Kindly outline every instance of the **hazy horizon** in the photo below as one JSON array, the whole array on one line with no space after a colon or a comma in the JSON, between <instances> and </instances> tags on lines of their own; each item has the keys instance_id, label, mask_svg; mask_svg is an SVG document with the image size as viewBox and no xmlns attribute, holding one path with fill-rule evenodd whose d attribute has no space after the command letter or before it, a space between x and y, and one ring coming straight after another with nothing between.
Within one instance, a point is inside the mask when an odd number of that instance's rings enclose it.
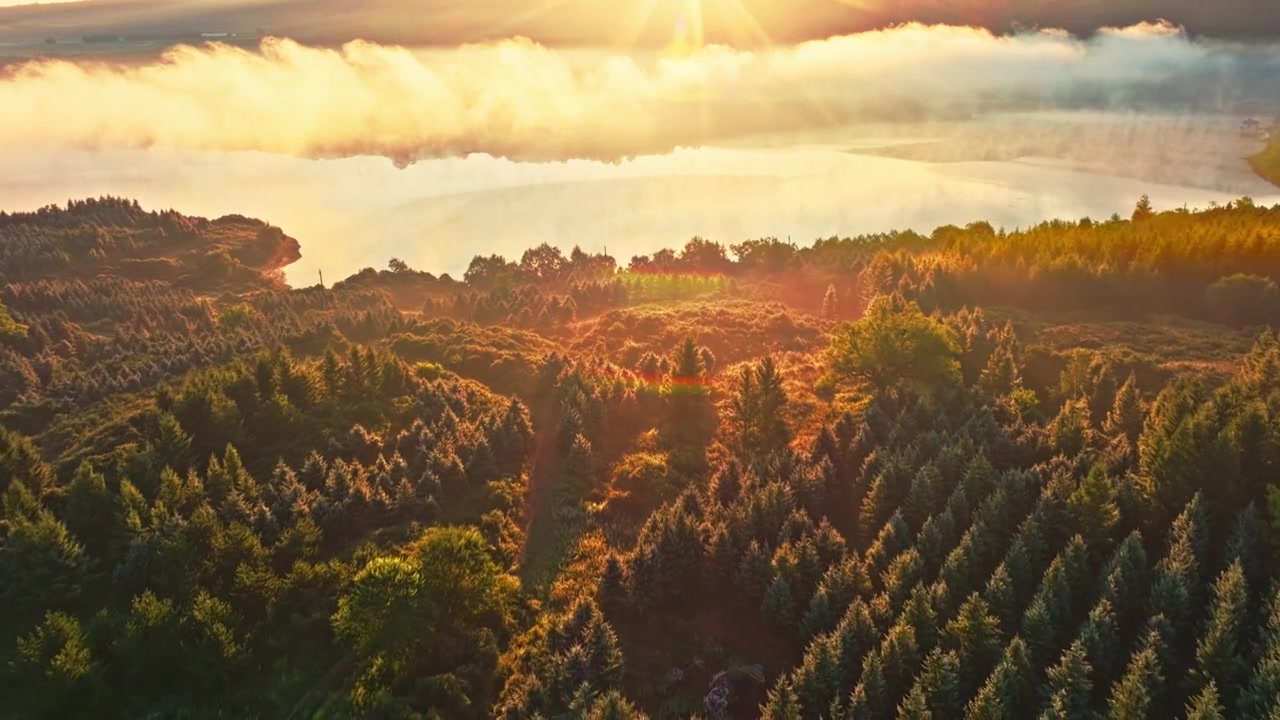
<instances>
[{"instance_id":1,"label":"hazy horizon","mask_svg":"<svg viewBox=\"0 0 1280 720\"><path fill-rule=\"evenodd\" d=\"M1263 201L1280 192L1253 174L1245 159L1263 148L1262 139L1240 137L1239 123L1249 116L1268 122L1280 106L1280 46L1274 40L1246 43L1201 37L1152 16L1151 21L1077 36L1048 28L1000 34L983 25L910 25L757 48L716 46L678 21L665 47L562 48L516 39L452 47L416 48L356 40L336 49L279 38L244 47L225 44L181 45L158 56L112 51L26 58L0 72L0 104L34 110L0 116L0 210L23 210L86 195L126 195L147 205L199 215L246 214L276 224L303 242L303 259L288 271L294 283L348 275L396 256L421 269L458 275L475 254L518 254L534 244L609 250L622 260L701 235L727 244L763 236L813 239L989 220L1011 228L1053 219L1126 213L1143 193L1162 207L1201 206L1249 195ZM61 10L74 18L107 5L79 5Z\"/></svg>"}]
</instances>

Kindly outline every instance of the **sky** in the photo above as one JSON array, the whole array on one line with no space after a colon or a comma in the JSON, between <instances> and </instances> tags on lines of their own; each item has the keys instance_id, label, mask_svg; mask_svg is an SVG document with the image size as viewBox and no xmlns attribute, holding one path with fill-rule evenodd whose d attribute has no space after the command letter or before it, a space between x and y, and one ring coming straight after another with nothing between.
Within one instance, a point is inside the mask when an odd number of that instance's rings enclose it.
<instances>
[{"instance_id":1,"label":"sky","mask_svg":"<svg viewBox=\"0 0 1280 720\"><path fill-rule=\"evenodd\" d=\"M87 0L0 10L0 39L22 33L107 31L136 33L250 31L260 28L307 42L339 43L358 38L382 43L447 45L525 35L545 44L618 44L665 45L678 25L691 32L699 29L704 40L744 47L767 43L791 43L877 29L905 22L969 25L1004 33L1016 28L1055 27L1083 36L1102 28L1163 19L1186 28L1190 34L1230 39L1254 39L1280 36L1280 16L1271 0L953 0L361 0ZM10 0L0 0L0 6L20 4Z\"/></svg>"}]
</instances>

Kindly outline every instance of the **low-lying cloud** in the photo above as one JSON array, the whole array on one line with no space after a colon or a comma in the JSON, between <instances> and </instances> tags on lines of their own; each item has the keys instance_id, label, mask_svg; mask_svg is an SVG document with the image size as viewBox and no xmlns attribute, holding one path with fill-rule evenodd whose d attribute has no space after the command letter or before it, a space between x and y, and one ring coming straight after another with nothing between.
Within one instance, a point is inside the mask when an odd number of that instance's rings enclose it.
<instances>
[{"instance_id":1,"label":"low-lying cloud","mask_svg":"<svg viewBox=\"0 0 1280 720\"><path fill-rule=\"evenodd\" d=\"M137 65L46 59L9 67L0 76L0 147L165 148L260 151L318 158L381 154L399 163L479 153L525 161L588 159L608 161L725 141L755 133L807 131L865 121L938 119L1009 110L1064 109L1224 110L1243 100L1274 99L1280 95L1277 48L1195 40L1165 23L1104 30L1086 41L1055 30L1000 36L976 28L913 25L758 51L710 47L683 57L654 57L552 50L524 40L424 51L354 41L334 51L270 38L255 52L219 44L171 49L160 61Z\"/></svg>"}]
</instances>

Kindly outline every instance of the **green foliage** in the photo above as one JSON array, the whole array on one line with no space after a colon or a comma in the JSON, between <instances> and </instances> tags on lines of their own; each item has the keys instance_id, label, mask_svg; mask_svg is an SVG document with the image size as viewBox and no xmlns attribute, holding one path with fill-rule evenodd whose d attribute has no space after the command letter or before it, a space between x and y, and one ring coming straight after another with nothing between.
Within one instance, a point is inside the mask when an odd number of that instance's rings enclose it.
<instances>
[{"instance_id":1,"label":"green foliage","mask_svg":"<svg viewBox=\"0 0 1280 720\"><path fill-rule=\"evenodd\" d=\"M626 718L686 716L811 718L1272 717L1280 691L1280 603L1257 597L1276 583L1273 541L1280 531L1280 338L1242 328L1272 321L1280 259L1277 211L1243 201L1201 213L1157 212L1143 201L1132 220L1053 222L1010 233L987 225L820 241L806 249L768 238L725 247L704 239L634 260L625 274L611 257L540 246L514 261L477 257L462 283L392 263L324 288L285 289L273 265L297 251L280 231L240 217L206 222L107 199L0 218L0 492L0 607L10 642L0 648L5 713L18 717L225 717ZM866 316L831 330L867 301Z\"/></svg>"},{"instance_id":2,"label":"green foliage","mask_svg":"<svg viewBox=\"0 0 1280 720\"><path fill-rule=\"evenodd\" d=\"M1040 718L1059 720L1088 720L1094 716L1091 707L1092 682L1090 676L1094 670L1086 658L1086 650L1080 642L1075 642L1062 656L1058 664L1049 669L1047 675L1047 691L1049 698L1049 705L1042 714Z\"/></svg>"},{"instance_id":3,"label":"green foliage","mask_svg":"<svg viewBox=\"0 0 1280 720\"><path fill-rule=\"evenodd\" d=\"M1204 301L1210 315L1223 323L1244 324L1265 324L1273 320L1280 309L1280 291L1275 282L1268 278L1255 275L1237 274L1219 279L1205 290Z\"/></svg>"},{"instance_id":4,"label":"green foliage","mask_svg":"<svg viewBox=\"0 0 1280 720\"><path fill-rule=\"evenodd\" d=\"M7 307L0 301L0 342L10 342L19 340L26 337L29 329L27 325L22 324L13 319Z\"/></svg>"},{"instance_id":5,"label":"green foliage","mask_svg":"<svg viewBox=\"0 0 1280 720\"><path fill-rule=\"evenodd\" d=\"M903 383L925 390L935 390L956 383L960 377L958 358L959 347L950 330L940 322L923 314L917 304L889 297L880 297L873 302L862 319L838 327L833 333L829 357L831 371L835 377L845 380L865 381L875 388L887 388Z\"/></svg>"}]
</instances>

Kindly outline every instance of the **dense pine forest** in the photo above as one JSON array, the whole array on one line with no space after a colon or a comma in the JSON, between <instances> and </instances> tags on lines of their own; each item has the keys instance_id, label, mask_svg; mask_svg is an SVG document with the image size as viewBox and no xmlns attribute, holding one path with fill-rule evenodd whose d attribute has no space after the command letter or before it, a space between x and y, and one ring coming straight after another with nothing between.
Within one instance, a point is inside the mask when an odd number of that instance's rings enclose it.
<instances>
[{"instance_id":1,"label":"dense pine forest","mask_svg":"<svg viewBox=\"0 0 1280 720\"><path fill-rule=\"evenodd\" d=\"M206 220L105 197L0 218L0 717L21 718L817 719L1280 719L1280 336L1280 211L1243 200L1201 211L1163 211L1142 198L1130 217L1054 221L1013 231L985 224L822 240L805 248L767 237L727 246L703 239L630 260L542 245L516 258L477 256L463 277L435 276L395 259L328 287L288 288L280 271L307 249L278 228L240 216Z\"/></svg>"}]
</instances>

